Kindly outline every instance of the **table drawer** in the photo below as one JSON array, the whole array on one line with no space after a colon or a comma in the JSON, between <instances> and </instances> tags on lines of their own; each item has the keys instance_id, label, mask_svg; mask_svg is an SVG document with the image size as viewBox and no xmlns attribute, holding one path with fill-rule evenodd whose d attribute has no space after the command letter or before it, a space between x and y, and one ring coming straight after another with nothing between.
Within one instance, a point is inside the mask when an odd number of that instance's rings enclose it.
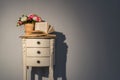
<instances>
[{"instance_id":1,"label":"table drawer","mask_svg":"<svg viewBox=\"0 0 120 80\"><path fill-rule=\"evenodd\" d=\"M27 48L27 56L49 56L50 54L50 48Z\"/></svg>"},{"instance_id":2,"label":"table drawer","mask_svg":"<svg viewBox=\"0 0 120 80\"><path fill-rule=\"evenodd\" d=\"M50 64L49 60L50 62L49 58L50 60L49 56L48 58L27 58L26 61L26 65L29 66L49 66Z\"/></svg>"},{"instance_id":3,"label":"table drawer","mask_svg":"<svg viewBox=\"0 0 120 80\"><path fill-rule=\"evenodd\" d=\"M48 39L26 39L26 47L50 47L50 40Z\"/></svg>"}]
</instances>

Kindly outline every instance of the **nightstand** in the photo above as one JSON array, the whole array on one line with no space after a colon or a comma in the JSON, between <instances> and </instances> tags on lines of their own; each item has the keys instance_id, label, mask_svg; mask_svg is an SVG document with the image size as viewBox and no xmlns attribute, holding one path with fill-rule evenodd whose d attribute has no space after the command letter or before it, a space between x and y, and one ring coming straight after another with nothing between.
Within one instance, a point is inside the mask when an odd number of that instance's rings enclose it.
<instances>
[{"instance_id":1,"label":"nightstand","mask_svg":"<svg viewBox=\"0 0 120 80\"><path fill-rule=\"evenodd\" d=\"M54 47L55 40L55 36L21 36L23 49L23 80L28 80L27 77L27 71L28 67L49 67L49 80L54 80L53 75L54 70L53 72L54 59L54 56L55 52L54 54L55 47L54 49L55 45Z\"/></svg>"}]
</instances>

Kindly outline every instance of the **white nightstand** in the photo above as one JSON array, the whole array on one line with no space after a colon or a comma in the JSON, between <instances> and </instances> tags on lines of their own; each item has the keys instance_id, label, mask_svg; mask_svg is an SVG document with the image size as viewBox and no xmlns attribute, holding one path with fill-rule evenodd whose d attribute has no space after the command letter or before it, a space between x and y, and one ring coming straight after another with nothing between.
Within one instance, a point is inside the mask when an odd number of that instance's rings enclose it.
<instances>
[{"instance_id":1,"label":"white nightstand","mask_svg":"<svg viewBox=\"0 0 120 80\"><path fill-rule=\"evenodd\" d=\"M23 50L23 80L27 80L27 67L47 67L48 65L49 69L49 80L54 80L53 76L53 72L54 58L54 50L55 36L54 37L52 36L53 37L49 36L38 37L32 36L21 36L22 40Z\"/></svg>"}]
</instances>

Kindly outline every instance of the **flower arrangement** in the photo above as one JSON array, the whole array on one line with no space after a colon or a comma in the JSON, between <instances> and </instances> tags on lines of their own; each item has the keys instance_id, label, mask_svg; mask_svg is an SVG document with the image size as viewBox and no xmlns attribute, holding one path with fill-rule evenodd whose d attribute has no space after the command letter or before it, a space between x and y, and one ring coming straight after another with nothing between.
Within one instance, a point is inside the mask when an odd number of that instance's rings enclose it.
<instances>
[{"instance_id":1,"label":"flower arrangement","mask_svg":"<svg viewBox=\"0 0 120 80\"><path fill-rule=\"evenodd\" d=\"M20 17L19 18L17 22L17 26L19 26L23 25L27 23L31 23L40 22L42 21L41 17L37 16L39 15L33 14L29 14L31 15L23 15Z\"/></svg>"}]
</instances>

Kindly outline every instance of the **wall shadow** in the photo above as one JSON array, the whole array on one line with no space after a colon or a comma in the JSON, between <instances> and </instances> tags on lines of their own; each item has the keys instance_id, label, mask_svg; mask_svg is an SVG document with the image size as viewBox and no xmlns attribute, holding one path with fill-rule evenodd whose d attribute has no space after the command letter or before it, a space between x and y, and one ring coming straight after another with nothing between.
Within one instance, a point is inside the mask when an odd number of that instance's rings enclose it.
<instances>
[{"instance_id":1,"label":"wall shadow","mask_svg":"<svg viewBox=\"0 0 120 80\"><path fill-rule=\"evenodd\" d=\"M36 80L42 80L42 77L48 77L49 73L49 68L47 67L32 67L31 74L31 80L35 80L35 75L39 76L38 77L38 79Z\"/></svg>"},{"instance_id":2,"label":"wall shadow","mask_svg":"<svg viewBox=\"0 0 120 80\"><path fill-rule=\"evenodd\" d=\"M55 47L55 58L54 73L54 80L59 80L60 77L60 80L67 80L66 73L66 68L67 54L67 50L68 48L67 43L64 42L66 39L65 35L63 33L59 32L55 32L52 34L56 34ZM31 80L35 80L35 75L38 75L38 80L42 80L42 77L47 77L48 79L49 72L49 68L47 67L32 67L31 72Z\"/></svg>"},{"instance_id":3,"label":"wall shadow","mask_svg":"<svg viewBox=\"0 0 120 80\"><path fill-rule=\"evenodd\" d=\"M63 33L59 32L55 32L55 33L57 37L56 38L55 51L55 59L54 72L54 79L57 80L58 78L62 78L59 80L67 80L66 73L66 67L67 57L67 53L68 47L66 42L64 42L66 39L66 37Z\"/></svg>"}]
</instances>

